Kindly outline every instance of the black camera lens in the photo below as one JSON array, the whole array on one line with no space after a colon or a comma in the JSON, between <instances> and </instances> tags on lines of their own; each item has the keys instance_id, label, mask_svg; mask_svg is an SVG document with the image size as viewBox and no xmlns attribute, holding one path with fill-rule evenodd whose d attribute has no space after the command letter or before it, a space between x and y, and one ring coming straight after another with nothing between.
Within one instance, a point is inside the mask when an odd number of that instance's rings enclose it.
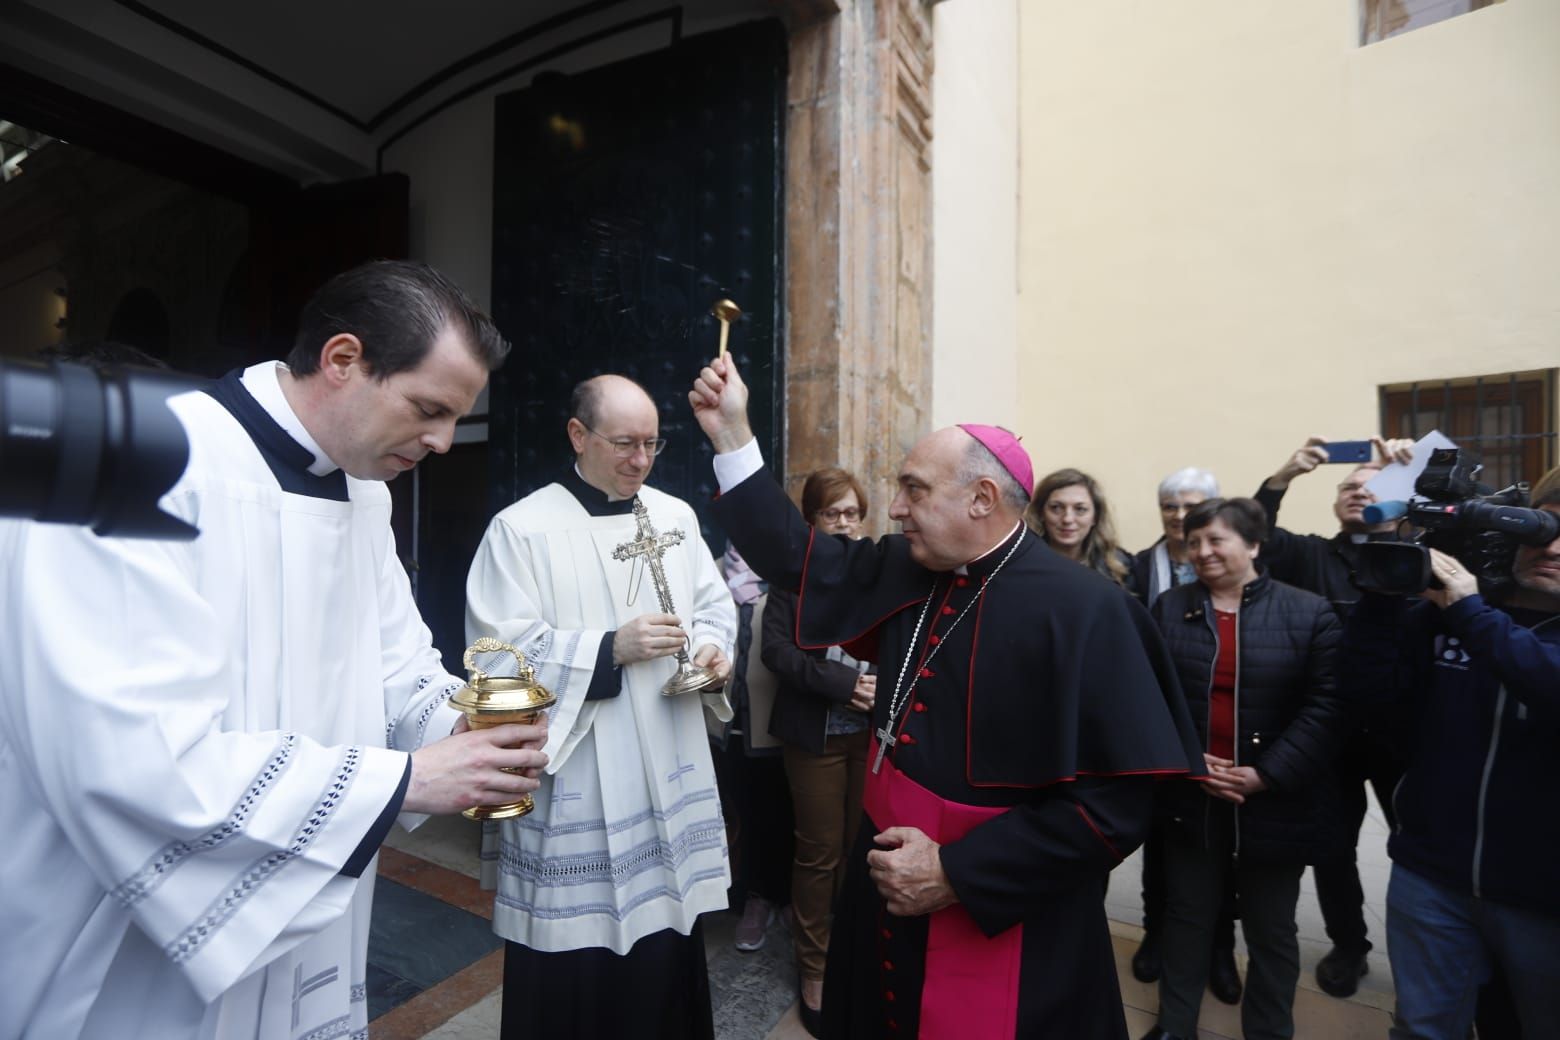
<instances>
[{"instance_id":1,"label":"black camera lens","mask_svg":"<svg viewBox=\"0 0 1560 1040\"><path fill-rule=\"evenodd\" d=\"M1427 589L1432 574L1429 553L1423 546L1409 542L1380 542L1363 543L1359 548L1359 555L1354 577L1356 585L1363 590L1394 595L1412 595Z\"/></svg>"},{"instance_id":2,"label":"black camera lens","mask_svg":"<svg viewBox=\"0 0 1560 1040\"><path fill-rule=\"evenodd\" d=\"M201 386L201 381L169 372L124 368L100 373L89 367L63 362L0 361L0 516L90 526L99 535L188 540L198 533L193 526L159 511L158 500L179 479L189 459L184 428L166 405L167 397Z\"/></svg>"}]
</instances>

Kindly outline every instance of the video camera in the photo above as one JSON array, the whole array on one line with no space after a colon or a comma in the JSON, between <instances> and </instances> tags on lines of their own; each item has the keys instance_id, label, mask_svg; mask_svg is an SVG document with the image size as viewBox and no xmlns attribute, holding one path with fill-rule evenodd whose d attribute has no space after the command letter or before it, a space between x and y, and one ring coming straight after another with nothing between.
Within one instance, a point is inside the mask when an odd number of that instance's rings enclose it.
<instances>
[{"instance_id":1,"label":"video camera","mask_svg":"<svg viewBox=\"0 0 1560 1040\"><path fill-rule=\"evenodd\" d=\"M1407 502L1384 502L1366 508L1364 519L1373 524L1400 517L1415 530L1401 541L1368 542L1361 546L1354 581L1362 590L1404 595L1416 594L1440 582L1432 577L1428 547L1457 558L1477 578L1484 592L1497 592L1512 583L1512 564L1518 545L1544 545L1560 536L1560 518L1548 511L1529 508L1529 485L1521 481L1495 493L1475 480L1483 466L1466 457L1459 448L1434 449L1426 467L1415 482L1416 498Z\"/></svg>"},{"instance_id":2,"label":"video camera","mask_svg":"<svg viewBox=\"0 0 1560 1040\"><path fill-rule=\"evenodd\" d=\"M126 367L99 370L70 362L0 361L0 517L90 526L97 535L190 541L199 529L160 510L157 502L179 479L188 463L188 444L183 426L167 406L169 396L199 387L202 381L172 372Z\"/></svg>"}]
</instances>

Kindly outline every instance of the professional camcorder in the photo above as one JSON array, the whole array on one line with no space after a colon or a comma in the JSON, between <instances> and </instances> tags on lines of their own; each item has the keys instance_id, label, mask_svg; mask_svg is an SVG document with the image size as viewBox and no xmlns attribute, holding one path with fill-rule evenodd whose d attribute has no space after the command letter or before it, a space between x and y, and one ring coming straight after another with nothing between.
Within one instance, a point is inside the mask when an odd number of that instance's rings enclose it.
<instances>
[{"instance_id":1,"label":"professional camcorder","mask_svg":"<svg viewBox=\"0 0 1560 1040\"><path fill-rule=\"evenodd\" d=\"M91 526L97 535L186 541L198 535L198 529L158 509L159 499L180 477L189 461L185 430L166 404L168 397L202 385L198 380L171 372L127 367L95 368L61 361L40 362L11 360L0 362L0 517Z\"/></svg>"},{"instance_id":2,"label":"professional camcorder","mask_svg":"<svg viewBox=\"0 0 1560 1040\"><path fill-rule=\"evenodd\" d=\"M1440 583L1432 577L1428 547L1456 557L1479 581L1482 592L1494 593L1511 584L1514 554L1519 545L1545 545L1560 535L1560 518L1548 511L1529 508L1529 485L1522 481L1495 492L1475 480L1483 467L1456 448L1435 449L1415 484L1416 497L1408 502L1382 502L1366 508L1363 519L1373 524L1401 517L1400 540L1362 544L1354 579L1361 589L1392 594L1416 594Z\"/></svg>"}]
</instances>

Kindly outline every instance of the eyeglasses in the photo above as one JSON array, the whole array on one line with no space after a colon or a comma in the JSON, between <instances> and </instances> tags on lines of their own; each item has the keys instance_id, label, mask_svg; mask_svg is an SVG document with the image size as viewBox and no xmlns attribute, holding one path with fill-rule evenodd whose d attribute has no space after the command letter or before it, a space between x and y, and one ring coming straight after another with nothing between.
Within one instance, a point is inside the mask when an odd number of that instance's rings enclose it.
<instances>
[{"instance_id":1,"label":"eyeglasses","mask_svg":"<svg viewBox=\"0 0 1560 1040\"><path fill-rule=\"evenodd\" d=\"M663 438L654 438L641 441L630 438L608 438L585 426L588 432L610 444L616 457L620 459L630 459L637 451L642 449L648 457L655 457L664 451L668 442Z\"/></svg>"},{"instance_id":2,"label":"eyeglasses","mask_svg":"<svg viewBox=\"0 0 1560 1040\"><path fill-rule=\"evenodd\" d=\"M852 507L843 509L823 509L816 514L818 519L826 523L833 523L842 520L848 523L857 523L863 515L859 509Z\"/></svg>"},{"instance_id":3,"label":"eyeglasses","mask_svg":"<svg viewBox=\"0 0 1560 1040\"><path fill-rule=\"evenodd\" d=\"M1188 512L1193 508L1195 504L1191 504L1162 502L1160 506L1161 513L1168 516Z\"/></svg>"}]
</instances>

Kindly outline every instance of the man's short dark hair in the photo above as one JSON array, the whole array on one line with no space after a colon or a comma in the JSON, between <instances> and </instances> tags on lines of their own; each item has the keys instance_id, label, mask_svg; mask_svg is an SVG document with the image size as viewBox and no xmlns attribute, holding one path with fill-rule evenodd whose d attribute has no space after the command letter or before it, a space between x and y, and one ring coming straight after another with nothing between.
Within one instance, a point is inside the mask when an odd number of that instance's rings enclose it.
<instances>
[{"instance_id":1,"label":"man's short dark hair","mask_svg":"<svg viewBox=\"0 0 1560 1040\"><path fill-rule=\"evenodd\" d=\"M363 344L363 356L376 380L418 367L445 329L453 329L490 371L501 366L511 348L489 317L479 309L461 289L427 264L408 261L373 261L333 277L313 295L301 313L298 333L286 362L295 376L309 376L318 370L321 350L332 337L342 334L355 335Z\"/></svg>"},{"instance_id":2,"label":"man's short dark hair","mask_svg":"<svg viewBox=\"0 0 1560 1040\"><path fill-rule=\"evenodd\" d=\"M1192 507L1188 512L1183 522L1184 537L1189 538L1194 531L1210 524L1216 519L1222 520L1228 527L1248 544L1260 544L1265 540L1267 533L1267 513L1260 504L1249 498L1211 498Z\"/></svg>"}]
</instances>

